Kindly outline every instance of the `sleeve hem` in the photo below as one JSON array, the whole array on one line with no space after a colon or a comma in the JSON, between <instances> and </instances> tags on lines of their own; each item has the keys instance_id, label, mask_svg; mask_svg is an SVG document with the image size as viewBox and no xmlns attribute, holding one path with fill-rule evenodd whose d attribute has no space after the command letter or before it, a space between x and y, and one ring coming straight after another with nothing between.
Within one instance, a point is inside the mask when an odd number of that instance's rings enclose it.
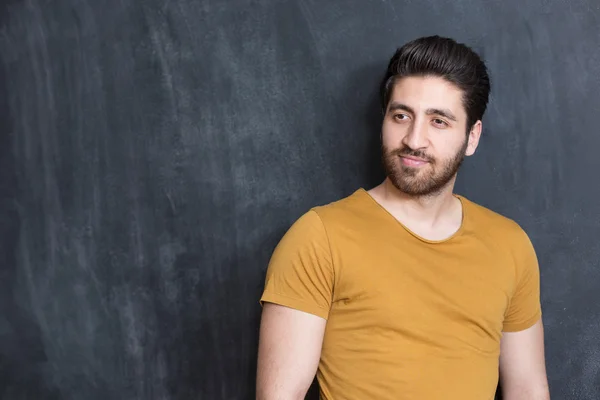
<instances>
[{"instance_id":1,"label":"sleeve hem","mask_svg":"<svg viewBox=\"0 0 600 400\"><path fill-rule=\"evenodd\" d=\"M270 292L264 292L260 300L260 305L263 306L265 302L268 302L284 306L312 314L327 320L329 314L329 310L315 305L309 304L301 300L294 299L287 296L276 293Z\"/></svg>"},{"instance_id":2,"label":"sleeve hem","mask_svg":"<svg viewBox=\"0 0 600 400\"><path fill-rule=\"evenodd\" d=\"M532 317L527 320L523 322L515 323L510 323L504 324L503 328L503 332L516 332L525 330L531 327L540 320L541 316L541 312L539 309Z\"/></svg>"}]
</instances>

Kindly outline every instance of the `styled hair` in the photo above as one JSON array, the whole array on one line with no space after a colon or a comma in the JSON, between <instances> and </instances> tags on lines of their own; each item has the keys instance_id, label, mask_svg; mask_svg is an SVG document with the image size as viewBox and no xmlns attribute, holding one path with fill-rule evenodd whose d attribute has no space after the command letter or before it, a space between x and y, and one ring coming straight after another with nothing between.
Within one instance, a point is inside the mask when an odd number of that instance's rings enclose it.
<instances>
[{"instance_id":1,"label":"styled hair","mask_svg":"<svg viewBox=\"0 0 600 400\"><path fill-rule=\"evenodd\" d=\"M382 109L385 115L395 83L400 78L411 76L433 76L440 77L457 86L463 93L463 103L467 116L467 133L474 123L482 119L487 107L490 90L490 81L486 66L478 54L462 43L458 43L452 39L435 35L416 39L407 43L397 50L389 62L387 70L381 84L381 95Z\"/></svg>"}]
</instances>

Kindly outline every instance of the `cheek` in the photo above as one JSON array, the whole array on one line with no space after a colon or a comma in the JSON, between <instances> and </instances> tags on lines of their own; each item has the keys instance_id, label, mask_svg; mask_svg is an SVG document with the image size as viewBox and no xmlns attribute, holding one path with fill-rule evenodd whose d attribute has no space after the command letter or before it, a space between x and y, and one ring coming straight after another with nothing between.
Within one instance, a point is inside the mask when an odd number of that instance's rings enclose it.
<instances>
[{"instance_id":1,"label":"cheek","mask_svg":"<svg viewBox=\"0 0 600 400\"><path fill-rule=\"evenodd\" d=\"M448 139L443 145L444 158L449 159L454 158L459 152L463 153L468 150L468 139L464 134L463 136L453 137Z\"/></svg>"},{"instance_id":2,"label":"cheek","mask_svg":"<svg viewBox=\"0 0 600 400\"><path fill-rule=\"evenodd\" d=\"M382 123L382 129L381 133L383 146L391 147L398 147L402 139L403 135L402 129L397 125L390 123L386 118L386 122Z\"/></svg>"},{"instance_id":3,"label":"cheek","mask_svg":"<svg viewBox=\"0 0 600 400\"><path fill-rule=\"evenodd\" d=\"M457 138L447 135L439 135L436 137L431 139L427 152L432 156L440 161L444 160L448 160L454 158L456 154L462 147L464 140L461 142L455 139Z\"/></svg>"}]
</instances>

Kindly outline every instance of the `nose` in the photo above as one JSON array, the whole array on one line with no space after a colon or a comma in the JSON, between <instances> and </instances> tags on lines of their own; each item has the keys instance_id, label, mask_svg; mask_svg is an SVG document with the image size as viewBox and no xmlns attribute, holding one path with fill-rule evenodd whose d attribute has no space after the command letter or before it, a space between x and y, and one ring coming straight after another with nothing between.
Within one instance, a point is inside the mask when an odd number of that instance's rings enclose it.
<instances>
[{"instance_id":1,"label":"nose","mask_svg":"<svg viewBox=\"0 0 600 400\"><path fill-rule=\"evenodd\" d=\"M402 140L402 143L413 150L421 149L427 146L428 141L426 124L419 120L415 120L410 126Z\"/></svg>"}]
</instances>

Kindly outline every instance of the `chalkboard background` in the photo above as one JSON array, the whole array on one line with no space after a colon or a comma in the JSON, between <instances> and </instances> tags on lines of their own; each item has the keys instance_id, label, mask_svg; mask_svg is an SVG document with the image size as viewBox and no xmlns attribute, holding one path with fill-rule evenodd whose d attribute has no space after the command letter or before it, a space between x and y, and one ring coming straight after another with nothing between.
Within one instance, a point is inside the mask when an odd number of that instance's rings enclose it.
<instances>
[{"instance_id":1,"label":"chalkboard background","mask_svg":"<svg viewBox=\"0 0 600 400\"><path fill-rule=\"evenodd\" d=\"M548 369L552 395L555 399L600 399L600 182L600 3L596 0L253 1L243 0L164 0L128 1L107 0L17 1L2 2L0 36L0 121L0 399L253 399L260 308L258 302L270 253L289 225L307 209L379 183L377 84L393 51L406 41L429 33L449 36L473 46L487 61L494 83L480 148L461 170L456 191L517 221L529 232L540 258Z\"/></svg>"}]
</instances>

